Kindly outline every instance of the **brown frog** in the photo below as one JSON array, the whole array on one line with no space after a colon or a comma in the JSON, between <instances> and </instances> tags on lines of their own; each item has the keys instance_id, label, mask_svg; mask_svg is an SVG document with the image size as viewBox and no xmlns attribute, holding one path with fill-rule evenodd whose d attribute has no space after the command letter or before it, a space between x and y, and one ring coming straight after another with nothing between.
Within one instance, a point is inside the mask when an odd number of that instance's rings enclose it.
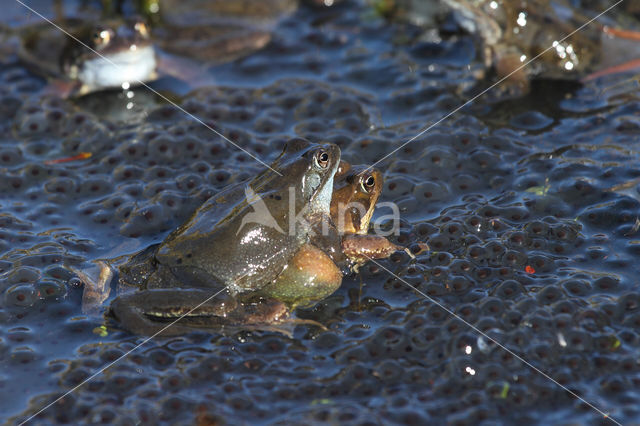
<instances>
[{"instance_id":1,"label":"brown frog","mask_svg":"<svg viewBox=\"0 0 640 426\"><path fill-rule=\"evenodd\" d=\"M331 216L342 238L342 251L350 263L351 268L355 271L370 259L379 259L388 257L395 251L404 249L388 241L385 237L374 235L367 235L374 210L383 188L383 178L381 173L376 169L364 165L354 166L342 161L335 176L334 191L331 204Z\"/></svg>"}]
</instances>

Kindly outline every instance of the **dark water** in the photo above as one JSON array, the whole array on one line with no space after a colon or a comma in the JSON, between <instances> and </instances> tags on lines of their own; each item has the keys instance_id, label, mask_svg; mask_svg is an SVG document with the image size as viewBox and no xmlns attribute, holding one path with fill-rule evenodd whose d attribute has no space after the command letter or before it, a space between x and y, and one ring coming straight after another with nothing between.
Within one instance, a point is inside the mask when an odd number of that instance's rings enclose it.
<instances>
[{"instance_id":1,"label":"dark water","mask_svg":"<svg viewBox=\"0 0 640 426\"><path fill-rule=\"evenodd\" d=\"M640 107L633 84L603 92L621 76L585 85L537 80L530 95L516 99L482 98L419 137L379 165L386 179L381 200L397 202L401 209L401 234L393 240L418 252L424 242L432 249L413 260L400 253L381 263L401 279L375 265L366 265L359 276L346 277L340 290L313 308L298 312L298 316L323 322L330 331L298 326L292 337L266 332L241 332L227 336L208 331L150 341L40 414L31 424L71 423L170 424L304 423L513 424L609 424L602 415L532 368L536 368L624 425L640 420L640 291L638 286L640 153L637 149ZM81 314L81 290L70 285L67 266L81 267L96 258L133 252L163 238L211 194L262 169L258 163L144 89L136 89L132 110L124 94L97 94L75 102L41 96L45 83L7 54L0 69L0 366L0 412L5 423L21 422L144 340L109 325L104 336L98 329L105 321ZM273 160L284 140L295 135L338 143L346 160L372 164L465 101L475 82L472 72L480 68L472 38L460 35L439 43L396 44L412 28L386 24L363 5L352 3L328 10L299 9L276 26L271 44L252 56L211 69L220 85L191 93L177 100L182 106L264 161ZM46 166L45 161L81 153L92 152L90 159ZM474 331L463 320L473 325L509 349L510 353ZM457 319L430 301L425 295L459 315Z\"/></svg>"}]
</instances>

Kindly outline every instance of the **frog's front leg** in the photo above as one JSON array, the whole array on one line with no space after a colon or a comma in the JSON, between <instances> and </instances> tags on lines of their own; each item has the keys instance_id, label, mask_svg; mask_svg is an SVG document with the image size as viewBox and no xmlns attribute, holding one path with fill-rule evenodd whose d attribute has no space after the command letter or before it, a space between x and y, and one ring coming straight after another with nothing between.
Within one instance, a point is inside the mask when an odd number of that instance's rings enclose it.
<instances>
[{"instance_id":1,"label":"frog's front leg","mask_svg":"<svg viewBox=\"0 0 640 426\"><path fill-rule=\"evenodd\" d=\"M345 255L352 261L359 263L363 263L370 259L381 259L389 257L393 253L400 250L404 250L404 248L391 243L387 238L375 235L368 235L351 234L343 236L342 242L342 248Z\"/></svg>"}]
</instances>

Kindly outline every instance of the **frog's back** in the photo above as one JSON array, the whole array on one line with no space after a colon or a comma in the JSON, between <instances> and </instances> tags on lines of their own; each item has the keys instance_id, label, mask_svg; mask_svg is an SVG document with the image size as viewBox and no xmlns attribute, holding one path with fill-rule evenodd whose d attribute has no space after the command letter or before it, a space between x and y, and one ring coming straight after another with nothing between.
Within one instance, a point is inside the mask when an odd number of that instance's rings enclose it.
<instances>
[{"instance_id":1,"label":"frog's back","mask_svg":"<svg viewBox=\"0 0 640 426\"><path fill-rule=\"evenodd\" d=\"M178 228L165 240L156 253L156 258L159 263L182 273L195 274L195 270L204 271L214 282L200 284L207 286L223 283L234 293L260 288L277 277L305 239L303 232L287 232L287 218L283 217L274 221L269 220L288 207L288 197L276 190L268 188L259 193L252 189L252 183L244 182L224 191L205 202L185 224Z\"/></svg>"}]
</instances>

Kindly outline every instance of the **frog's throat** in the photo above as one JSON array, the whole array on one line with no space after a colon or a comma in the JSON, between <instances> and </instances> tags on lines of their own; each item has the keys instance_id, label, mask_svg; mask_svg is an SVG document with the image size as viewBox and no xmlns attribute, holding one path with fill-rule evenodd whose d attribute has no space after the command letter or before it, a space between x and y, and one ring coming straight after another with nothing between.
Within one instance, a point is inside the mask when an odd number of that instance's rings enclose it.
<instances>
[{"instance_id":1,"label":"frog's throat","mask_svg":"<svg viewBox=\"0 0 640 426\"><path fill-rule=\"evenodd\" d=\"M314 213L328 213L330 210L330 206L332 198L334 182L334 177L339 165L339 160L333 167L330 173L330 177L325 181L323 186L316 192L310 204L311 211Z\"/></svg>"},{"instance_id":2,"label":"frog's throat","mask_svg":"<svg viewBox=\"0 0 640 426\"><path fill-rule=\"evenodd\" d=\"M78 70L77 79L91 90L121 87L123 83L129 83L134 84L151 80L155 72L157 65L155 52L153 46L149 45L121 51L104 57L106 58L99 57L85 61L82 67Z\"/></svg>"}]
</instances>

